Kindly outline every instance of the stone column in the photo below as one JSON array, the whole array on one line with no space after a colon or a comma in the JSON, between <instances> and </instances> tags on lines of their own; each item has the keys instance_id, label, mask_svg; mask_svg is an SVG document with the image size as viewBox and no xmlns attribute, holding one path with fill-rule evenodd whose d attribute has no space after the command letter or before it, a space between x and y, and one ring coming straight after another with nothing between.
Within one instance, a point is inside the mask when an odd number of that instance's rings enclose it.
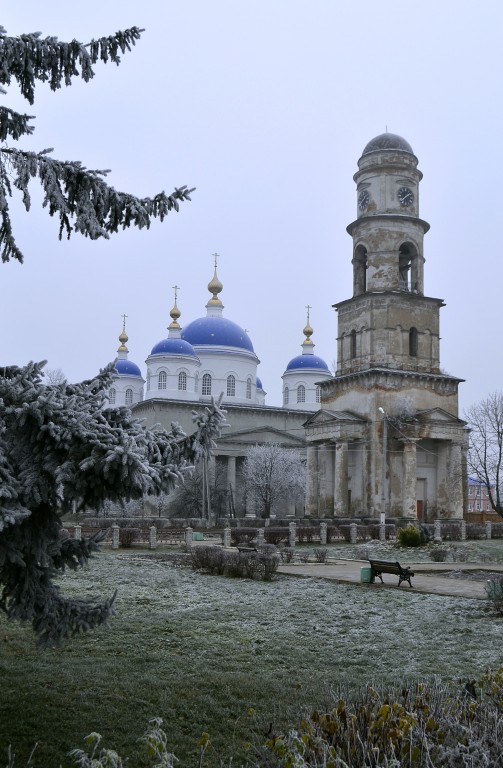
<instances>
[{"instance_id":1,"label":"stone column","mask_svg":"<svg viewBox=\"0 0 503 768\"><path fill-rule=\"evenodd\" d=\"M81 540L82 536L81 534L82 530L80 525L76 525L74 529L74 539L77 540Z\"/></svg>"},{"instance_id":2,"label":"stone column","mask_svg":"<svg viewBox=\"0 0 503 768\"><path fill-rule=\"evenodd\" d=\"M357 543L357 524L355 523L351 523L350 526L350 543L354 544Z\"/></svg>"},{"instance_id":3,"label":"stone column","mask_svg":"<svg viewBox=\"0 0 503 768\"><path fill-rule=\"evenodd\" d=\"M319 490L320 496L319 511L320 517L332 516L334 505L334 494L333 490L334 484L333 474L334 466L333 457L334 443L327 443L320 446L319 451Z\"/></svg>"},{"instance_id":4,"label":"stone column","mask_svg":"<svg viewBox=\"0 0 503 768\"><path fill-rule=\"evenodd\" d=\"M379 525L379 540L381 541L385 541L386 539L386 525L387 524L383 523Z\"/></svg>"},{"instance_id":5,"label":"stone column","mask_svg":"<svg viewBox=\"0 0 503 768\"><path fill-rule=\"evenodd\" d=\"M224 548L229 548L231 545L231 528L226 527L225 529L224 527L223 538L223 544Z\"/></svg>"},{"instance_id":6,"label":"stone column","mask_svg":"<svg viewBox=\"0 0 503 768\"><path fill-rule=\"evenodd\" d=\"M337 442L335 445L335 471L334 494L334 515L339 517L348 515L348 468L347 455L348 447L347 442Z\"/></svg>"},{"instance_id":7,"label":"stone column","mask_svg":"<svg viewBox=\"0 0 503 768\"><path fill-rule=\"evenodd\" d=\"M463 520L461 522L461 532L460 537L461 535L461 541L466 541L466 522L467 521Z\"/></svg>"},{"instance_id":8,"label":"stone column","mask_svg":"<svg viewBox=\"0 0 503 768\"><path fill-rule=\"evenodd\" d=\"M312 444L307 446L307 476L306 499L306 514L309 516L318 517L318 450L317 446Z\"/></svg>"},{"instance_id":9,"label":"stone column","mask_svg":"<svg viewBox=\"0 0 503 768\"><path fill-rule=\"evenodd\" d=\"M485 522L485 527L486 539L491 539L492 533L492 525L490 521L486 521L488 522Z\"/></svg>"},{"instance_id":10,"label":"stone column","mask_svg":"<svg viewBox=\"0 0 503 768\"><path fill-rule=\"evenodd\" d=\"M435 520L434 523L434 542L439 543L442 541L441 532L441 521L439 520Z\"/></svg>"},{"instance_id":11,"label":"stone column","mask_svg":"<svg viewBox=\"0 0 503 768\"><path fill-rule=\"evenodd\" d=\"M416 452L416 441L411 439L404 442L403 449L403 500L402 517L417 519L417 493L416 489L417 481Z\"/></svg>"},{"instance_id":12,"label":"stone column","mask_svg":"<svg viewBox=\"0 0 503 768\"><path fill-rule=\"evenodd\" d=\"M264 545L265 541L265 535L264 528L259 528L257 531L257 547L260 547Z\"/></svg>"},{"instance_id":13,"label":"stone column","mask_svg":"<svg viewBox=\"0 0 503 768\"><path fill-rule=\"evenodd\" d=\"M193 530L190 526L185 529L185 545L189 551L192 547L193 540L192 539Z\"/></svg>"},{"instance_id":14,"label":"stone column","mask_svg":"<svg viewBox=\"0 0 503 768\"><path fill-rule=\"evenodd\" d=\"M450 447L449 456L449 504L448 509L450 518L462 519L463 515L463 475L462 452L462 445L453 442Z\"/></svg>"},{"instance_id":15,"label":"stone column","mask_svg":"<svg viewBox=\"0 0 503 768\"><path fill-rule=\"evenodd\" d=\"M157 529L155 526L151 526L149 530L149 549L156 549L157 545Z\"/></svg>"},{"instance_id":16,"label":"stone column","mask_svg":"<svg viewBox=\"0 0 503 768\"><path fill-rule=\"evenodd\" d=\"M118 549L119 547L119 527L117 524L113 524L111 528L112 528L112 549Z\"/></svg>"},{"instance_id":17,"label":"stone column","mask_svg":"<svg viewBox=\"0 0 503 768\"><path fill-rule=\"evenodd\" d=\"M327 542L327 523L323 522L320 525L320 543L322 546L326 546Z\"/></svg>"},{"instance_id":18,"label":"stone column","mask_svg":"<svg viewBox=\"0 0 503 768\"><path fill-rule=\"evenodd\" d=\"M295 548L296 542L296 523L294 522L290 522L289 525L289 545L291 548Z\"/></svg>"}]
</instances>

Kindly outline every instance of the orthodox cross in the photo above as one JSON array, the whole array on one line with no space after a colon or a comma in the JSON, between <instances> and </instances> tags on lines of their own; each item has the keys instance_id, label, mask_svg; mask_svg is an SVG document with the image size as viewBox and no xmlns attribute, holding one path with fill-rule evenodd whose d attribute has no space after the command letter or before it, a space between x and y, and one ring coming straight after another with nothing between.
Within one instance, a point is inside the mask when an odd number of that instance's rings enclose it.
<instances>
[{"instance_id":1,"label":"orthodox cross","mask_svg":"<svg viewBox=\"0 0 503 768\"><path fill-rule=\"evenodd\" d=\"M125 332L125 326L126 318L129 317L125 314L122 315L123 321L123 332Z\"/></svg>"},{"instance_id":2,"label":"orthodox cross","mask_svg":"<svg viewBox=\"0 0 503 768\"><path fill-rule=\"evenodd\" d=\"M216 252L212 254L214 258L214 263L215 271L217 268L217 259L221 256Z\"/></svg>"},{"instance_id":3,"label":"orthodox cross","mask_svg":"<svg viewBox=\"0 0 503 768\"><path fill-rule=\"evenodd\" d=\"M174 291L174 293L175 305L177 301L177 292L180 288L179 286L175 285L176 286L172 286L172 287Z\"/></svg>"},{"instance_id":4,"label":"orthodox cross","mask_svg":"<svg viewBox=\"0 0 503 768\"><path fill-rule=\"evenodd\" d=\"M307 313L307 321L309 324L310 313L311 305L306 305Z\"/></svg>"}]
</instances>

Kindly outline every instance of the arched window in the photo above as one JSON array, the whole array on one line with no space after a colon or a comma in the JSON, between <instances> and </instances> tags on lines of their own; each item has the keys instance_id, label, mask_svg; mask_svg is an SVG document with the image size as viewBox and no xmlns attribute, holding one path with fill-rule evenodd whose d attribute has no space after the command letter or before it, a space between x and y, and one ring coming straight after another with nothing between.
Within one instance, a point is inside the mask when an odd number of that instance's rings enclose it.
<instances>
[{"instance_id":1,"label":"arched window","mask_svg":"<svg viewBox=\"0 0 503 768\"><path fill-rule=\"evenodd\" d=\"M167 387L167 376L166 371L162 371L159 372L158 381L158 389L161 390L165 390Z\"/></svg>"},{"instance_id":2,"label":"arched window","mask_svg":"<svg viewBox=\"0 0 503 768\"><path fill-rule=\"evenodd\" d=\"M417 357L418 351L418 333L417 328L411 326L409 333L409 356Z\"/></svg>"},{"instance_id":3,"label":"arched window","mask_svg":"<svg viewBox=\"0 0 503 768\"><path fill-rule=\"evenodd\" d=\"M202 378L202 395L211 395L211 391L212 379L210 374L206 373L205 373Z\"/></svg>"},{"instance_id":4,"label":"arched window","mask_svg":"<svg viewBox=\"0 0 503 768\"><path fill-rule=\"evenodd\" d=\"M306 397L306 389L304 385L300 384L297 388L297 403L305 403Z\"/></svg>"},{"instance_id":5,"label":"arched window","mask_svg":"<svg viewBox=\"0 0 503 768\"><path fill-rule=\"evenodd\" d=\"M235 396L236 388L236 381L235 376L231 374L227 378L227 396L229 397L233 397Z\"/></svg>"},{"instance_id":6,"label":"arched window","mask_svg":"<svg viewBox=\"0 0 503 768\"><path fill-rule=\"evenodd\" d=\"M252 395L252 382L250 377L248 377L246 384L246 399L251 399Z\"/></svg>"},{"instance_id":7,"label":"arched window","mask_svg":"<svg viewBox=\"0 0 503 768\"><path fill-rule=\"evenodd\" d=\"M187 388L187 375L185 371L181 371L178 376L178 390L183 390L184 392Z\"/></svg>"},{"instance_id":8,"label":"arched window","mask_svg":"<svg viewBox=\"0 0 503 768\"><path fill-rule=\"evenodd\" d=\"M289 403L289 390L288 386L286 386L284 387L283 398L283 403L284 405L288 405Z\"/></svg>"},{"instance_id":9,"label":"arched window","mask_svg":"<svg viewBox=\"0 0 503 768\"><path fill-rule=\"evenodd\" d=\"M116 392L115 388L111 388L109 391L109 404L113 405L114 404L116 403Z\"/></svg>"},{"instance_id":10,"label":"arched window","mask_svg":"<svg viewBox=\"0 0 503 768\"><path fill-rule=\"evenodd\" d=\"M197 393L198 393L199 385L199 375L196 371L194 379L194 392Z\"/></svg>"},{"instance_id":11,"label":"arched window","mask_svg":"<svg viewBox=\"0 0 503 768\"><path fill-rule=\"evenodd\" d=\"M351 359L352 359L356 358L357 352L356 348L357 344L356 331L352 330L350 334L350 355Z\"/></svg>"},{"instance_id":12,"label":"arched window","mask_svg":"<svg viewBox=\"0 0 503 768\"><path fill-rule=\"evenodd\" d=\"M126 390L125 397L125 404L127 405L131 405L133 401L133 391L130 387Z\"/></svg>"},{"instance_id":13,"label":"arched window","mask_svg":"<svg viewBox=\"0 0 503 768\"><path fill-rule=\"evenodd\" d=\"M367 250L363 245L359 245L355 251L353 261L353 269L354 295L360 295L366 292L367 288L367 279L366 275L368 266L367 255Z\"/></svg>"},{"instance_id":14,"label":"arched window","mask_svg":"<svg viewBox=\"0 0 503 768\"><path fill-rule=\"evenodd\" d=\"M317 386L316 389L316 402L319 403L321 402L321 390L319 386Z\"/></svg>"}]
</instances>

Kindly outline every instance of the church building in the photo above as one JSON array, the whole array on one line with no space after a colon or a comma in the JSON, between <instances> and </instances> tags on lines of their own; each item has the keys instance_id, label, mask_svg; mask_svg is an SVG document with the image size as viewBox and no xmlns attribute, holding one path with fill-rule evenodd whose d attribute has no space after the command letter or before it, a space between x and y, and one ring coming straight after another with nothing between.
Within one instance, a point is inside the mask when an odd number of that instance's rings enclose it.
<instances>
[{"instance_id":1,"label":"church building","mask_svg":"<svg viewBox=\"0 0 503 768\"><path fill-rule=\"evenodd\" d=\"M207 286L211 296L206 305L206 315L181 326L176 287L167 337L155 343L146 359L146 380L142 375L140 367L129 359L128 340L124 325L119 339L120 343L115 364L116 373L109 395L109 403L114 406L129 405L136 416L152 427L157 424L169 428L172 422L177 422L188 435L194 430L192 417L194 410L204 412L204 407L221 396L227 422L217 443L213 459L208 464L208 485L217 491L218 507L211 512L217 516L255 517L255 511L246 498L242 480L242 466L249 449L254 445L275 443L286 449L298 450L305 457L306 444L303 423L320 406L320 381L333 378L325 361L314 353L313 333L308 314L301 354L294 356L287 364L283 377L283 406L265 405L266 392L258 375L259 361L248 333L241 326L224 316L224 306L220 298L223 286L218 277L215 260L214 276ZM273 512L277 515L304 516L304 498L284 498Z\"/></svg>"},{"instance_id":2,"label":"church building","mask_svg":"<svg viewBox=\"0 0 503 768\"><path fill-rule=\"evenodd\" d=\"M335 376L320 382L320 409L305 421L308 463L307 514L318 517L403 518L428 521L437 518L462 518L466 502L466 461L468 434L465 423L458 417L458 379L441 371L440 363L439 313L444 301L425 295L423 241L430 225L419 216L421 172L411 146L401 137L386 132L370 141L364 149L355 176L357 218L346 228L352 239L353 296L334 305L338 315L337 368Z\"/></svg>"}]
</instances>

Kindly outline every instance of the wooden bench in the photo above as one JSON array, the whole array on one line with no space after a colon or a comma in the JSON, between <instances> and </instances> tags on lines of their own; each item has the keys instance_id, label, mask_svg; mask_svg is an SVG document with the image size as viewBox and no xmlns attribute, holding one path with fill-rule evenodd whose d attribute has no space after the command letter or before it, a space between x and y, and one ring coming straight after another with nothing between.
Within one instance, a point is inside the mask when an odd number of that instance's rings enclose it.
<instances>
[{"instance_id":1,"label":"wooden bench","mask_svg":"<svg viewBox=\"0 0 503 768\"><path fill-rule=\"evenodd\" d=\"M256 547L246 546L237 545L237 548L240 553L243 552L256 552L258 551Z\"/></svg>"},{"instance_id":2,"label":"wooden bench","mask_svg":"<svg viewBox=\"0 0 503 768\"><path fill-rule=\"evenodd\" d=\"M393 562L374 560L369 559L373 577L380 577L382 584L383 582L382 574L385 573L396 575L398 575L399 579L398 586L404 581L408 582L411 588L411 577L416 574L408 568L404 568L397 562Z\"/></svg>"}]
</instances>

